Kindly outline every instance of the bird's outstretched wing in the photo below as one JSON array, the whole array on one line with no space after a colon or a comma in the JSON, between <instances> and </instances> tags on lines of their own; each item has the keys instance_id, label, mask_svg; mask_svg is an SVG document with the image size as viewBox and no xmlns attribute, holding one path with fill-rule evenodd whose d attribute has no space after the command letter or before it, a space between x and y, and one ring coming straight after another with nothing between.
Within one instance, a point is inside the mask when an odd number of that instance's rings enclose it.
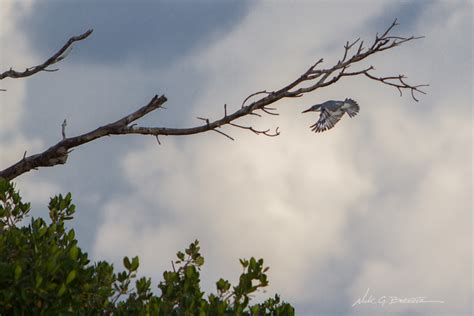
<instances>
[{"instance_id":1,"label":"bird's outstretched wing","mask_svg":"<svg viewBox=\"0 0 474 316\"><path fill-rule=\"evenodd\" d=\"M322 110L318 121L314 124L310 126L311 130L315 132L320 132L328 130L332 128L342 117L344 113L343 111L337 112L330 112L327 110Z\"/></svg>"},{"instance_id":2,"label":"bird's outstretched wing","mask_svg":"<svg viewBox=\"0 0 474 316\"><path fill-rule=\"evenodd\" d=\"M360 108L357 102L349 98L347 98L344 103L349 105L346 110L347 113L351 118L357 115L360 109Z\"/></svg>"}]
</instances>

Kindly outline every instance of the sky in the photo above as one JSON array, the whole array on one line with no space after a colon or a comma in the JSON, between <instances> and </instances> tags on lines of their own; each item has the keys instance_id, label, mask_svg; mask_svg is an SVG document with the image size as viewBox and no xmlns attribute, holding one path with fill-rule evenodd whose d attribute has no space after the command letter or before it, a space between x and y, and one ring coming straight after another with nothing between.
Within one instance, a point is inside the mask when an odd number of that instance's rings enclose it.
<instances>
[{"instance_id":1,"label":"sky","mask_svg":"<svg viewBox=\"0 0 474 316\"><path fill-rule=\"evenodd\" d=\"M93 27L93 35L76 45L55 73L40 73L30 78L1 80L0 100L0 168L6 168L21 158L24 152L36 154L61 140L61 122L67 118L67 136L78 135L115 120L146 104L156 94L167 95L166 110L156 111L138 122L144 126L185 127L200 125L197 116L216 119L223 115L223 104L236 111L247 95L260 90L277 90L299 76L320 57L327 68L342 56L344 42L360 37L368 43L397 17L400 23L394 33L426 37L377 55L360 66L375 65L376 75L407 75L409 83L430 85L416 103L407 92L401 98L397 90L362 77L345 78L338 83L296 99L278 101L278 116L248 117L238 122L263 129L280 127L281 136L270 138L237 129L224 129L237 140L233 142L215 132L185 137L162 137L160 146L153 137L137 136L108 137L76 148L64 165L32 171L14 180L25 200L33 202L32 216L47 216L48 198L56 194L71 192L78 210L71 225L83 249L95 260L110 260L120 267L123 256L140 256L142 274L152 277L155 287L176 252L198 238L206 261L202 274L203 289L210 291L221 276L235 283L240 273L239 258L261 257L269 267L270 287L256 299L276 293L295 306L298 315L472 315L472 113L473 87L472 1L197 1L24 1L0 0L0 69L22 69L45 61L70 37ZM361 113L353 119L345 117L332 129L316 135L308 129L318 115L300 113L314 103L349 97L359 102ZM390 298L424 297L429 303L390 302ZM367 293L375 298L376 304L356 304Z\"/></svg>"}]
</instances>

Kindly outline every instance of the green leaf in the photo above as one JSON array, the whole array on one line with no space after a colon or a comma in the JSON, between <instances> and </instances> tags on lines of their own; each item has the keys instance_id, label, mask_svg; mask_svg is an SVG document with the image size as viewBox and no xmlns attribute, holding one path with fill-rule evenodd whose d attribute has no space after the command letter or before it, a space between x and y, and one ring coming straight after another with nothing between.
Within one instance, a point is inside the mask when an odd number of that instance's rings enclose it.
<instances>
[{"instance_id":1,"label":"green leaf","mask_svg":"<svg viewBox=\"0 0 474 316\"><path fill-rule=\"evenodd\" d=\"M68 275L66 280L66 284L69 284L70 283L76 278L77 272L76 270L71 270L73 271L70 271Z\"/></svg>"},{"instance_id":2,"label":"green leaf","mask_svg":"<svg viewBox=\"0 0 474 316\"><path fill-rule=\"evenodd\" d=\"M251 257L249 267L252 271L253 270L256 268L257 263L254 257Z\"/></svg>"},{"instance_id":3,"label":"green leaf","mask_svg":"<svg viewBox=\"0 0 474 316\"><path fill-rule=\"evenodd\" d=\"M14 273L14 277L15 281L18 281L21 276L22 272L22 267L20 265L16 265Z\"/></svg>"},{"instance_id":4,"label":"green leaf","mask_svg":"<svg viewBox=\"0 0 474 316\"><path fill-rule=\"evenodd\" d=\"M136 271L138 269L139 265L139 257L137 256L133 258L132 257L132 262L129 270L132 271Z\"/></svg>"},{"instance_id":5,"label":"green leaf","mask_svg":"<svg viewBox=\"0 0 474 316\"><path fill-rule=\"evenodd\" d=\"M54 223L50 225L49 228L50 233L55 233L57 229L57 225L58 224Z\"/></svg>"},{"instance_id":6,"label":"green leaf","mask_svg":"<svg viewBox=\"0 0 474 316\"><path fill-rule=\"evenodd\" d=\"M250 307L251 315L258 315L259 313L259 306L257 305L253 305L255 306Z\"/></svg>"},{"instance_id":7,"label":"green leaf","mask_svg":"<svg viewBox=\"0 0 474 316\"><path fill-rule=\"evenodd\" d=\"M123 263L125 268L128 270L130 270L131 266L131 264L129 259L126 255L123 259Z\"/></svg>"},{"instance_id":8,"label":"green leaf","mask_svg":"<svg viewBox=\"0 0 474 316\"><path fill-rule=\"evenodd\" d=\"M67 207L68 203L65 199L64 200L60 194L60 198L59 209L61 210L63 210Z\"/></svg>"},{"instance_id":9,"label":"green leaf","mask_svg":"<svg viewBox=\"0 0 474 316\"><path fill-rule=\"evenodd\" d=\"M74 245L75 246L72 246L69 252L69 256L72 260L76 260L78 256L79 252L79 251L78 247Z\"/></svg>"},{"instance_id":10,"label":"green leaf","mask_svg":"<svg viewBox=\"0 0 474 316\"><path fill-rule=\"evenodd\" d=\"M71 229L68 234L68 239L69 241L73 241L75 237L75 233L74 229Z\"/></svg>"},{"instance_id":11,"label":"green leaf","mask_svg":"<svg viewBox=\"0 0 474 316\"><path fill-rule=\"evenodd\" d=\"M248 264L249 264L248 260L244 259L239 259L240 262L243 267L243 268L247 268Z\"/></svg>"},{"instance_id":12,"label":"green leaf","mask_svg":"<svg viewBox=\"0 0 474 316\"><path fill-rule=\"evenodd\" d=\"M117 280L120 282L124 282L127 278L127 273L124 271L117 274Z\"/></svg>"},{"instance_id":13,"label":"green leaf","mask_svg":"<svg viewBox=\"0 0 474 316\"><path fill-rule=\"evenodd\" d=\"M43 280L43 278L39 273L37 276L36 274L35 281L35 288L39 288L39 287L41 284Z\"/></svg>"},{"instance_id":14,"label":"green leaf","mask_svg":"<svg viewBox=\"0 0 474 316\"><path fill-rule=\"evenodd\" d=\"M231 284L228 281L221 278L216 284L218 291L223 292L227 292L230 288Z\"/></svg>"},{"instance_id":15,"label":"green leaf","mask_svg":"<svg viewBox=\"0 0 474 316\"><path fill-rule=\"evenodd\" d=\"M40 228L39 231L39 237L42 237L47 231L48 230L47 227L44 226Z\"/></svg>"},{"instance_id":16,"label":"green leaf","mask_svg":"<svg viewBox=\"0 0 474 316\"><path fill-rule=\"evenodd\" d=\"M187 266L185 272L185 274L187 278L191 278L195 276L196 274L196 270L194 266Z\"/></svg>"},{"instance_id":17,"label":"green leaf","mask_svg":"<svg viewBox=\"0 0 474 316\"><path fill-rule=\"evenodd\" d=\"M58 294L56 295L61 296L65 293L66 289L66 285L63 283L58 291Z\"/></svg>"},{"instance_id":18,"label":"green leaf","mask_svg":"<svg viewBox=\"0 0 474 316\"><path fill-rule=\"evenodd\" d=\"M195 259L195 263L199 266L205 265L204 264L204 257L200 256Z\"/></svg>"}]
</instances>

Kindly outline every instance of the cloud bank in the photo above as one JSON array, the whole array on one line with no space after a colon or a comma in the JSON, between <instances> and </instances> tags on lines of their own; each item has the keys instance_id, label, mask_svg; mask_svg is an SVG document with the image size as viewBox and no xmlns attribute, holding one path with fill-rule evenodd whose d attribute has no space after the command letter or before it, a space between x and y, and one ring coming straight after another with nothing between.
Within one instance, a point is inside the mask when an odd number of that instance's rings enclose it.
<instances>
[{"instance_id":1,"label":"cloud bank","mask_svg":"<svg viewBox=\"0 0 474 316\"><path fill-rule=\"evenodd\" d=\"M362 78L350 78L306 97L280 102L278 117L250 118L241 122L264 128L279 126L283 134L273 139L228 129L237 140L233 143L215 133L184 138L163 138L161 147L152 139L112 139L80 149L62 170L43 171L22 181L49 181L51 191L59 187L79 193L78 235L90 235L90 249L96 259L111 259L119 265L124 255L140 255L144 274L153 275L169 267L169 258L196 238L200 240L206 261L202 278L207 291L220 276L236 281L239 274L238 257L262 256L271 268L269 294L276 292L296 306L298 315L382 315L469 315L471 310L472 252L472 119L472 44L464 39L472 37L472 5L468 2L430 2L421 6L384 2L300 2L256 3L227 30L202 45L193 46L171 62L144 69L133 57L120 64L97 64L97 59L72 63L53 76L31 79L22 94L8 93L12 100L2 101L2 114L7 105L16 107L1 128L1 148L16 148L7 160L2 149L2 163L21 155L24 147L16 127L19 121L41 120L42 125L29 124L22 137L29 140L31 134L43 135L38 144L50 144L58 135L57 127L45 127L40 134L38 127L67 116L73 118L70 134L87 130L130 111L161 91L169 97L168 111L154 115L145 123L184 126L199 124L195 116L219 117L225 103L235 110L252 91L277 89L300 74L314 61L324 56L326 66L337 60L346 41L360 36L367 40L390 24L396 12L400 17L402 35L426 35L425 39L391 50L371 60L379 75L406 73L411 83L429 83L428 94L415 103L408 94L400 98L396 90ZM352 96L361 106L361 114L352 120L345 118L331 131L316 135L308 129L317 117L299 113L313 103ZM445 303L405 304L352 304L369 289L376 298L394 296L401 298L423 297ZM31 113L19 111L30 107L33 98L42 111ZM56 93L40 94L48 85L56 87ZM82 114L91 110L96 116Z\"/></svg>"}]
</instances>

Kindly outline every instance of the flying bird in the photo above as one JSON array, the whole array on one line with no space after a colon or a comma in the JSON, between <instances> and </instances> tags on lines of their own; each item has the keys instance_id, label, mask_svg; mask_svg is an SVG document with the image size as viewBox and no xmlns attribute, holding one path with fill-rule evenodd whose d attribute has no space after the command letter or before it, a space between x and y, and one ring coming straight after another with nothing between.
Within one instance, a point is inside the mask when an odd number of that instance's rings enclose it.
<instances>
[{"instance_id":1,"label":"flying bird","mask_svg":"<svg viewBox=\"0 0 474 316\"><path fill-rule=\"evenodd\" d=\"M346 112L351 118L358 114L360 108L357 102L347 97L344 101L340 101L330 100L323 103L314 105L301 113L312 112L320 112L320 116L318 121L314 124L310 126L311 130L315 132L320 132L328 130L332 128L342 117Z\"/></svg>"}]
</instances>

